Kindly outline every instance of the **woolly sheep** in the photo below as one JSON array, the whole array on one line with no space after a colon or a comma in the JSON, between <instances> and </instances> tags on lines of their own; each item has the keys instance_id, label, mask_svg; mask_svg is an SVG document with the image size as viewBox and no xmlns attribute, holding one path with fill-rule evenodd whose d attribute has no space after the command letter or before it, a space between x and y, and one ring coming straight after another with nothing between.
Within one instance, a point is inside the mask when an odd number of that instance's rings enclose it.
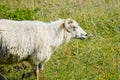
<instances>
[{"instance_id":1,"label":"woolly sheep","mask_svg":"<svg viewBox=\"0 0 120 80\"><path fill-rule=\"evenodd\" d=\"M67 42L71 39L75 38L82 39L86 39L87 35L87 34L78 24L75 20L69 19L59 19L59 20L48 23L49 22L33 21L16 21L4 19L0 19L0 63L5 64L10 64L22 61L28 61L32 66L36 66L35 71L36 69L37 79L38 80L39 80L38 74L39 76L39 71L40 65L42 70L43 68L43 64L47 62L50 58L54 51L62 44Z\"/></svg>"}]
</instances>

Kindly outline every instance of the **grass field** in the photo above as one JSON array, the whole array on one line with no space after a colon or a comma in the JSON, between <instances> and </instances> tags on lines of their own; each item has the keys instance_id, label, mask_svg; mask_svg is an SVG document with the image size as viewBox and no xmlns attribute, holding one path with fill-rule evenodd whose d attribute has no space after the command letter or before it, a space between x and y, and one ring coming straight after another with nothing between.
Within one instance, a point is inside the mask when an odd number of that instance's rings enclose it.
<instances>
[{"instance_id":1,"label":"grass field","mask_svg":"<svg viewBox=\"0 0 120 80\"><path fill-rule=\"evenodd\" d=\"M78 40L72 40L68 43L60 47L51 58L49 62L45 65L44 70L45 71L40 74L41 80L120 80L120 0L0 0L0 18L3 18L17 20L34 20L47 21L56 20L60 18L70 18L75 19L88 34L92 33L94 36L90 38L89 37L86 41ZM4 65L0 64L0 73L4 74L7 78L7 80L21 80L21 77L24 72L28 72L31 68L29 64L26 63L27 67L28 68L24 69L23 68L19 71L14 68L17 65L22 66L21 62L20 64L8 65ZM35 80L35 76L33 74L33 76L24 80Z\"/></svg>"}]
</instances>

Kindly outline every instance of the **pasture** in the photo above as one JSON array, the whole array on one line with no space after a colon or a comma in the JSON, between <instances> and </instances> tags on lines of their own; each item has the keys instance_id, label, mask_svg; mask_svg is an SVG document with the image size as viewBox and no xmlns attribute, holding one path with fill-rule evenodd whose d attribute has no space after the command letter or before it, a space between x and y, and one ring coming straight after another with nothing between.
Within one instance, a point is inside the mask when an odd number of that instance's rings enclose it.
<instances>
[{"instance_id":1,"label":"pasture","mask_svg":"<svg viewBox=\"0 0 120 80\"><path fill-rule=\"evenodd\" d=\"M120 0L0 0L0 18L18 20L35 20L46 21L48 22L56 20L60 18L71 18L77 21L82 28L89 34L93 34L94 36L84 41L75 39L71 40L70 42L66 44L61 46L52 56L50 60L44 67L44 71L41 72L40 79L43 80L120 80ZM0 73L1 73L7 77L7 80L21 80L22 75L25 71L26 72L30 71L31 67L28 63L24 62L25 66L23 63L9 65L6 65L0 64ZM33 74L33 76L24 80L35 80L35 76Z\"/></svg>"}]
</instances>

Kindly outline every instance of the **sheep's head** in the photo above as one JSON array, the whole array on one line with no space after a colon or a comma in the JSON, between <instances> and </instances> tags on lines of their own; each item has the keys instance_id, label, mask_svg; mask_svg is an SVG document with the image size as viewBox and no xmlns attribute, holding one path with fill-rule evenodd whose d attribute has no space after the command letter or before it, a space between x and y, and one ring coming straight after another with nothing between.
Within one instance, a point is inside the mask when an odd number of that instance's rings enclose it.
<instances>
[{"instance_id":1,"label":"sheep's head","mask_svg":"<svg viewBox=\"0 0 120 80\"><path fill-rule=\"evenodd\" d=\"M70 33L72 38L83 39L83 40L87 38L87 34L78 24L75 20L70 19L66 19L64 23L65 25L65 29L66 29L68 33Z\"/></svg>"}]
</instances>

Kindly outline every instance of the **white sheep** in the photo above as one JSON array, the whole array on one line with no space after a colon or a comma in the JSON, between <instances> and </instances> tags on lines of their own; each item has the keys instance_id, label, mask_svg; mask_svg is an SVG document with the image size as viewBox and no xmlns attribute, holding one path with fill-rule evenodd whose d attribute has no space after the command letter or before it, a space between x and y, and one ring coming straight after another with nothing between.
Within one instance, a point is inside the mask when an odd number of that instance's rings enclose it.
<instances>
[{"instance_id":1,"label":"white sheep","mask_svg":"<svg viewBox=\"0 0 120 80\"><path fill-rule=\"evenodd\" d=\"M56 21L50 22L51 23L36 21L15 21L11 20L1 19L0 22L0 63L5 64L5 63L9 64L18 62L23 61L28 61L32 66L36 66L35 71L36 69L37 76L37 80L39 80L39 76L38 78L39 72L39 68L40 64L42 66L41 69L43 69L43 65L49 60L51 56L58 47L62 44L67 42L71 39L76 38L81 39L85 39L87 36L86 32L81 28L75 20L69 19L60 19Z\"/></svg>"}]
</instances>

